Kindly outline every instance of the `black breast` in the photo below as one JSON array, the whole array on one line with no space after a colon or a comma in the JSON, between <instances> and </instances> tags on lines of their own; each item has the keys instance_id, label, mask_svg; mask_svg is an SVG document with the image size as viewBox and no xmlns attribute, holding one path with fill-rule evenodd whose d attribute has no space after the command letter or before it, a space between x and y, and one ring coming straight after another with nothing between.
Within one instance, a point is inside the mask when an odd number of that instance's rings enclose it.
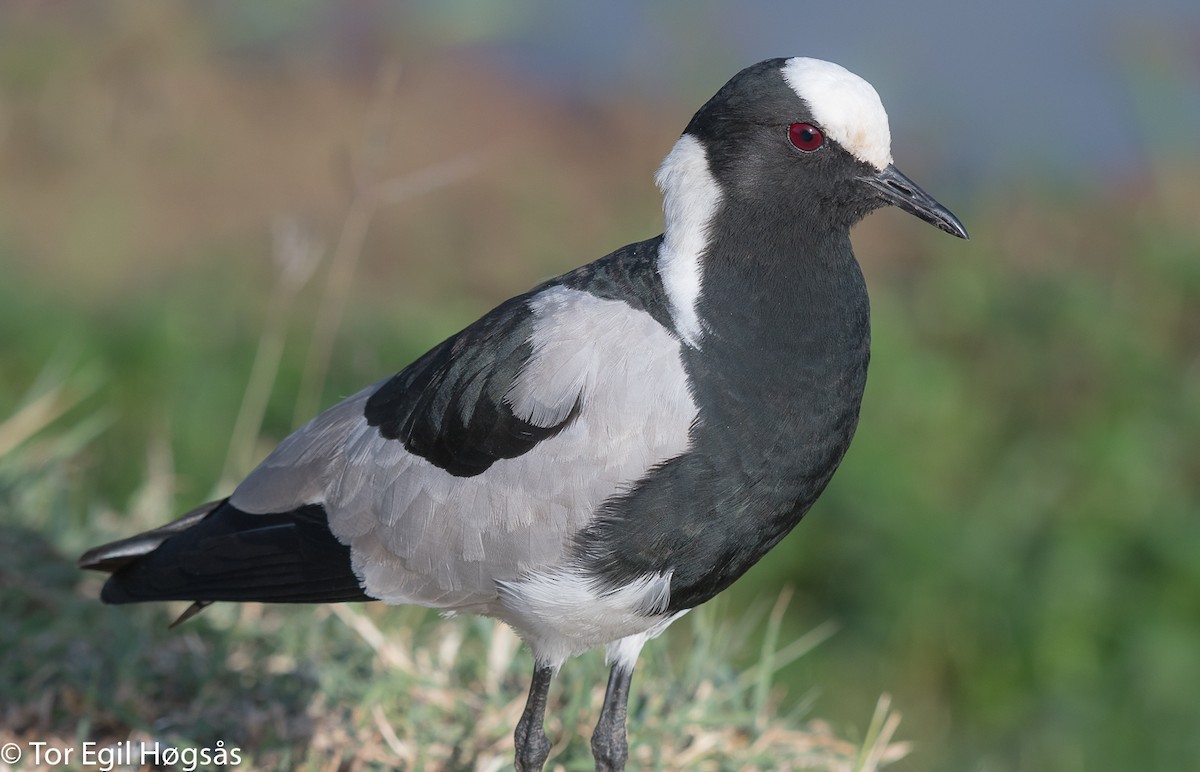
<instances>
[{"instance_id":1,"label":"black breast","mask_svg":"<svg viewBox=\"0 0 1200 772\"><path fill-rule=\"evenodd\" d=\"M705 328L699 349L685 349L684 357L698 411L689 452L658 467L632 490L607 502L603 514L578 540L581 556L602 579L616 587L648 573L672 570L670 610L682 610L706 601L735 581L795 526L823 491L846 452L856 428L869 358L869 307L862 277L846 238L823 253L825 260L790 265L787 270L766 270L749 260L706 263L701 315Z\"/></svg>"}]
</instances>

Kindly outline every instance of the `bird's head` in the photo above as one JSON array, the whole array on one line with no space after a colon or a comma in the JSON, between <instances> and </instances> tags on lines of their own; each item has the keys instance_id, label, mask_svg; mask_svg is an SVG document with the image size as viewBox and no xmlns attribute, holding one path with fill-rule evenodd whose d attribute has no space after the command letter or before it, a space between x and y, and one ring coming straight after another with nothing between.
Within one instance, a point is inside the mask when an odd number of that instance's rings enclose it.
<instances>
[{"instance_id":1,"label":"bird's head","mask_svg":"<svg viewBox=\"0 0 1200 772\"><path fill-rule=\"evenodd\" d=\"M872 210L892 204L953 235L968 238L963 223L893 165L888 117L876 91L868 82L835 64L811 58L765 60L738 73L696 113L658 172L657 181L664 194L668 236L673 228L690 228L711 217L722 201L738 202L753 217L792 217L799 226L848 228Z\"/></svg>"}]
</instances>

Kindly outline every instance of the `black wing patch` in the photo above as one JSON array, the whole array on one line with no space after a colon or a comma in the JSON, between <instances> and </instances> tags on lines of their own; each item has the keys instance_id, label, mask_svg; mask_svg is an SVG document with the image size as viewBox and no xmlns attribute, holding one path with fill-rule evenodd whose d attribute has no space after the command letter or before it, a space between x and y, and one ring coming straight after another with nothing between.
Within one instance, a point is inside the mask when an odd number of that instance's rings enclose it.
<instances>
[{"instance_id":1,"label":"black wing patch","mask_svg":"<svg viewBox=\"0 0 1200 772\"><path fill-rule=\"evenodd\" d=\"M366 402L364 417L386 439L402 441L406 449L455 476L474 476L485 471L498 460L519 457L541 442L558 434L574 420L580 407L578 402L563 420L551 426L539 426L516 416L504 397L532 355L533 313L527 303L534 292L509 300L466 329L448 339L382 385Z\"/></svg>"}]
</instances>

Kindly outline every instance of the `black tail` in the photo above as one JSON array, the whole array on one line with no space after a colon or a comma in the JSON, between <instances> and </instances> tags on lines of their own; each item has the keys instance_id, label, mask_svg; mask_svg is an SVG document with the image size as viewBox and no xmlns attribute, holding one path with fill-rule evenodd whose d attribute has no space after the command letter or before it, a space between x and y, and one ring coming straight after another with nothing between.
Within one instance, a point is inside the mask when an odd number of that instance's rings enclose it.
<instances>
[{"instance_id":1,"label":"black tail","mask_svg":"<svg viewBox=\"0 0 1200 772\"><path fill-rule=\"evenodd\" d=\"M168 525L88 551L79 560L80 567L113 573L102 589L101 600L114 604L169 600L192 600L200 607L214 601L248 601L292 603L358 601L368 600L352 570L349 547L338 542L329 529L325 509L319 504L307 505L286 513L252 514L237 510L225 500L206 504Z\"/></svg>"}]
</instances>

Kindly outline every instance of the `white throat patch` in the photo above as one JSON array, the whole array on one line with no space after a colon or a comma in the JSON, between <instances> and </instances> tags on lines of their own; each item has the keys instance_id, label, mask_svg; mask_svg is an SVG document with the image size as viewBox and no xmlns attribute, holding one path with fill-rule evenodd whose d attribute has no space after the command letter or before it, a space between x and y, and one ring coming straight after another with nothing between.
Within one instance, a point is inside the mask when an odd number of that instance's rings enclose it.
<instances>
[{"instance_id":1,"label":"white throat patch","mask_svg":"<svg viewBox=\"0 0 1200 772\"><path fill-rule=\"evenodd\" d=\"M867 81L838 65L818 59L798 57L788 60L782 69L784 79L809 107L815 120L830 138L835 140L858 158L882 170L892 162L890 132L887 114L876 91Z\"/></svg>"}]
</instances>

